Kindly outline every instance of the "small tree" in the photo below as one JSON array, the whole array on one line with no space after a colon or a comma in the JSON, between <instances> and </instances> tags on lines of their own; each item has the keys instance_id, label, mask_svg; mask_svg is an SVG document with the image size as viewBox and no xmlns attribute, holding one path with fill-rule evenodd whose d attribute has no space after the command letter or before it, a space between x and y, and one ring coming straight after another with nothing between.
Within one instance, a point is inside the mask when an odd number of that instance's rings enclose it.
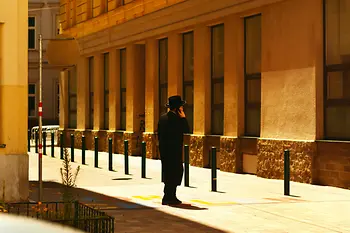
<instances>
[{"instance_id":1,"label":"small tree","mask_svg":"<svg viewBox=\"0 0 350 233\"><path fill-rule=\"evenodd\" d=\"M63 194L62 198L64 202L66 202L64 205L64 216L66 219L70 217L72 212L72 204L76 199L75 195L73 193L73 188L76 187L76 181L80 170L80 166L79 165L75 171L76 172L73 172L70 164L71 161L69 153L67 148L64 148L64 158L62 163L63 167L60 170L63 187Z\"/></svg>"}]
</instances>

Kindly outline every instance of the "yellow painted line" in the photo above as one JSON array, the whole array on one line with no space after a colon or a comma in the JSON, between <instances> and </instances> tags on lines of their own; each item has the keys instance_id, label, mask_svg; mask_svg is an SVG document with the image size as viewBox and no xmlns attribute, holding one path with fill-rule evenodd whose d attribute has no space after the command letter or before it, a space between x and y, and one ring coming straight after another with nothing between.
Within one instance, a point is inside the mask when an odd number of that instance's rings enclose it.
<instances>
[{"instance_id":1,"label":"yellow painted line","mask_svg":"<svg viewBox=\"0 0 350 233\"><path fill-rule=\"evenodd\" d=\"M236 202L216 202L218 203L209 202L198 200L191 200L191 202L193 202L206 205L212 206L219 205L217 206L222 205L226 205L239 204Z\"/></svg>"},{"instance_id":2,"label":"yellow painted line","mask_svg":"<svg viewBox=\"0 0 350 233\"><path fill-rule=\"evenodd\" d=\"M158 196L151 195L149 196L133 196L133 198L145 200L148 200L159 199L162 197Z\"/></svg>"}]
</instances>

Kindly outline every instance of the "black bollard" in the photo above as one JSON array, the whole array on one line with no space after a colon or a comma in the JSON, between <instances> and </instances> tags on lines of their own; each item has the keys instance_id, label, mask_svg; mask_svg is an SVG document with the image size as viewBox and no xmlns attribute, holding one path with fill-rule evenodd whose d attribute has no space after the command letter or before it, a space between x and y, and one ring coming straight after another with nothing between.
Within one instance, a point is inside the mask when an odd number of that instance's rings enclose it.
<instances>
[{"instance_id":1,"label":"black bollard","mask_svg":"<svg viewBox=\"0 0 350 233\"><path fill-rule=\"evenodd\" d=\"M113 171L113 160L112 145L112 138L109 138L108 140L108 144L109 160L109 171Z\"/></svg>"},{"instance_id":2,"label":"black bollard","mask_svg":"<svg viewBox=\"0 0 350 233\"><path fill-rule=\"evenodd\" d=\"M95 161L94 159L95 168L98 168L98 137L93 138L95 139L95 159L94 157Z\"/></svg>"},{"instance_id":3,"label":"black bollard","mask_svg":"<svg viewBox=\"0 0 350 233\"><path fill-rule=\"evenodd\" d=\"M47 133L45 132L43 132L43 155L47 155L46 150L46 143Z\"/></svg>"},{"instance_id":4,"label":"black bollard","mask_svg":"<svg viewBox=\"0 0 350 233\"><path fill-rule=\"evenodd\" d=\"M74 134L71 134L71 160L73 163L75 159L74 152Z\"/></svg>"},{"instance_id":5,"label":"black bollard","mask_svg":"<svg viewBox=\"0 0 350 233\"><path fill-rule=\"evenodd\" d=\"M128 148L128 140L124 140L124 160L125 170L125 174L128 175L129 173L129 163Z\"/></svg>"},{"instance_id":6,"label":"black bollard","mask_svg":"<svg viewBox=\"0 0 350 233\"><path fill-rule=\"evenodd\" d=\"M63 154L64 152L63 147L64 149L64 139L62 131L60 134L60 159L63 160L64 158Z\"/></svg>"},{"instance_id":7,"label":"black bollard","mask_svg":"<svg viewBox=\"0 0 350 233\"><path fill-rule=\"evenodd\" d=\"M284 195L290 195L290 154L289 150L285 150L284 153Z\"/></svg>"},{"instance_id":8,"label":"black bollard","mask_svg":"<svg viewBox=\"0 0 350 233\"><path fill-rule=\"evenodd\" d=\"M54 132L51 132L51 157L54 158Z\"/></svg>"},{"instance_id":9,"label":"black bollard","mask_svg":"<svg viewBox=\"0 0 350 233\"><path fill-rule=\"evenodd\" d=\"M215 192L217 191L217 175L216 158L216 147L212 147L212 159L211 163L212 162L211 166L212 170L211 168L212 178L212 191Z\"/></svg>"},{"instance_id":10,"label":"black bollard","mask_svg":"<svg viewBox=\"0 0 350 233\"><path fill-rule=\"evenodd\" d=\"M86 146L85 137L86 136L82 135L82 164L85 165L86 164L85 161L85 156Z\"/></svg>"},{"instance_id":11,"label":"black bollard","mask_svg":"<svg viewBox=\"0 0 350 233\"><path fill-rule=\"evenodd\" d=\"M189 187L189 147L190 146L186 145L184 147L184 160L185 166L184 171L185 175L184 173L184 179L185 187Z\"/></svg>"},{"instance_id":12,"label":"black bollard","mask_svg":"<svg viewBox=\"0 0 350 233\"><path fill-rule=\"evenodd\" d=\"M141 158L142 165L141 163L141 168L142 178L146 178L146 144L144 141L142 143L141 152L142 160Z\"/></svg>"},{"instance_id":13,"label":"black bollard","mask_svg":"<svg viewBox=\"0 0 350 233\"><path fill-rule=\"evenodd\" d=\"M35 131L35 153L38 153L38 140L39 134L38 136L38 131Z\"/></svg>"},{"instance_id":14,"label":"black bollard","mask_svg":"<svg viewBox=\"0 0 350 233\"><path fill-rule=\"evenodd\" d=\"M31 135L30 130L28 130L27 143L28 143L27 148L28 146L28 152L30 152L31 144L30 146Z\"/></svg>"}]
</instances>

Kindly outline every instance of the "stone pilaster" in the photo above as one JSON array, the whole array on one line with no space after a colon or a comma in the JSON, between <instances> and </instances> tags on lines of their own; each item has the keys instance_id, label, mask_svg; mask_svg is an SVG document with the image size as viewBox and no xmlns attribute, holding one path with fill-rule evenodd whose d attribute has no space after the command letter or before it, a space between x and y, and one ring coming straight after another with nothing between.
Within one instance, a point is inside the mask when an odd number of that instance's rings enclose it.
<instances>
[{"instance_id":1,"label":"stone pilaster","mask_svg":"<svg viewBox=\"0 0 350 233\"><path fill-rule=\"evenodd\" d=\"M261 177L275 179L283 179L284 175L284 150L289 148L290 152L290 177L292 181L300 182L305 183L311 183L312 181L313 158L316 156L316 142L300 141L290 141L272 140L258 139L258 156L257 175Z\"/></svg>"},{"instance_id":2,"label":"stone pilaster","mask_svg":"<svg viewBox=\"0 0 350 233\"><path fill-rule=\"evenodd\" d=\"M66 70L60 72L59 84L60 90L59 99L60 97L60 107L59 122L59 126L61 130L62 130L68 127L68 110L69 112L68 105L68 71Z\"/></svg>"},{"instance_id":3,"label":"stone pilaster","mask_svg":"<svg viewBox=\"0 0 350 233\"><path fill-rule=\"evenodd\" d=\"M221 171L230 172L237 172L237 167L236 162L237 164L237 154L239 153L238 146L238 142L237 138L231 137L221 137L220 140L220 169Z\"/></svg>"},{"instance_id":4,"label":"stone pilaster","mask_svg":"<svg viewBox=\"0 0 350 233\"><path fill-rule=\"evenodd\" d=\"M109 106L109 130L114 131L120 128L120 64L120 50L113 49L109 51Z\"/></svg>"},{"instance_id":5,"label":"stone pilaster","mask_svg":"<svg viewBox=\"0 0 350 233\"><path fill-rule=\"evenodd\" d=\"M158 142L155 134L154 133L150 133L146 132L144 133L143 134L143 141L147 142L146 143L146 157L149 158L156 159L160 158L159 152L158 149Z\"/></svg>"},{"instance_id":6,"label":"stone pilaster","mask_svg":"<svg viewBox=\"0 0 350 233\"><path fill-rule=\"evenodd\" d=\"M176 33L172 33L168 38L168 47L169 55L170 55L168 59L168 96L177 95L181 95L182 97L182 88L183 90L182 79L183 75L182 74L182 34Z\"/></svg>"},{"instance_id":7,"label":"stone pilaster","mask_svg":"<svg viewBox=\"0 0 350 233\"><path fill-rule=\"evenodd\" d=\"M208 153L207 153L205 145L206 139L204 135L191 135L190 138L190 165L200 167L204 167L208 165L209 161Z\"/></svg>"},{"instance_id":8,"label":"stone pilaster","mask_svg":"<svg viewBox=\"0 0 350 233\"><path fill-rule=\"evenodd\" d=\"M88 124L88 116L89 112L88 105L89 91L88 68L88 59L85 57L80 57L77 67L77 83L78 81L77 90L77 129L81 130L85 130Z\"/></svg>"},{"instance_id":9,"label":"stone pilaster","mask_svg":"<svg viewBox=\"0 0 350 233\"><path fill-rule=\"evenodd\" d=\"M103 83L103 63L102 54L98 54L94 56L94 75L93 73L94 94L93 99L94 97L94 116L93 129L95 130L99 130L103 128L103 120L104 122L103 115L103 110L104 112L103 105L104 94Z\"/></svg>"}]
</instances>

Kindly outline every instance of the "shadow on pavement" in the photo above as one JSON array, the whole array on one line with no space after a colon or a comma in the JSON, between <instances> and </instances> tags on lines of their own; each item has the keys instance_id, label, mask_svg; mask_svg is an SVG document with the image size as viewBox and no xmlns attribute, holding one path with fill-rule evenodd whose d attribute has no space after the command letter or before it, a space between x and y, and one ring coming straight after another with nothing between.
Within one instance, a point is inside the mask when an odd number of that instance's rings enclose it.
<instances>
[{"instance_id":1,"label":"shadow on pavement","mask_svg":"<svg viewBox=\"0 0 350 233\"><path fill-rule=\"evenodd\" d=\"M79 201L91 207L97 208L115 218L115 232L141 233L142 232L177 232L181 231L194 233L199 232L211 232L224 233L225 231L220 230L183 218L161 211L162 208L177 208L186 209L186 211L197 210L201 210L205 211L207 209L185 204L168 207L162 206L159 208L155 208L131 202L130 199L113 197L94 192L84 189L78 188L74 188L73 193ZM43 201L61 201L63 188L64 186L59 183L53 182L43 182ZM38 200L38 181L30 181L30 199L36 201Z\"/></svg>"},{"instance_id":2,"label":"shadow on pavement","mask_svg":"<svg viewBox=\"0 0 350 233\"><path fill-rule=\"evenodd\" d=\"M185 204L183 203L179 205L170 205L171 207L176 208L184 209L195 210L207 210L207 208L198 207L190 204Z\"/></svg>"}]
</instances>

